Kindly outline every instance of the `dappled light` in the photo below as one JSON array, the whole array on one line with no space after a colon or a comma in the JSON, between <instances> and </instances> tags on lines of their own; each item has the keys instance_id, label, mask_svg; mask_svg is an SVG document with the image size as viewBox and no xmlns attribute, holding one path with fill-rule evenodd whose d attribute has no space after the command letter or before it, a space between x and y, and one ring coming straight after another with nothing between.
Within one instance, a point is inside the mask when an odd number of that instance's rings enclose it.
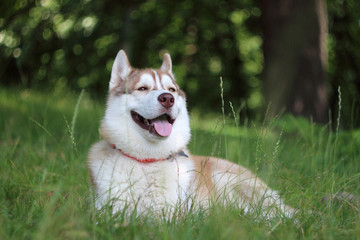
<instances>
[{"instance_id":1,"label":"dappled light","mask_svg":"<svg viewBox=\"0 0 360 240\"><path fill-rule=\"evenodd\" d=\"M19 66L24 70L18 74L24 79L22 83L33 88L51 88L64 87L72 89L85 89L95 95L104 93L114 57L120 48L126 48L136 68L148 65L156 67L166 49L177 61L173 70L180 84L188 93L189 102L196 107L219 106L219 76L223 77L225 94L233 101L237 102L250 100L249 110L259 109L264 102L257 97L261 91L259 83L263 60L261 49L262 42L259 34L248 29L247 22L258 21L261 14L260 9L249 4L240 4L239 8L231 9L229 4L222 4L220 9L216 3L203 5L204 10L192 11L199 5L191 0L176 4L176 9L170 13L165 10L168 6L164 3L149 1L130 6L113 4L113 8L107 6L109 13L96 12L91 1L70 2L58 0L44 0L42 1L21 1L11 9L16 16L9 21L5 18L6 29L0 31L0 41L4 57L18 59L17 64L2 67L3 71L8 71L13 68L16 73ZM205 84L214 89L205 93L205 98L198 99L197 95ZM211 18L207 11L221 10ZM19 83L16 76L7 83ZM104 5L96 2L97 7ZM40 42L42 47L38 48Z\"/></svg>"},{"instance_id":2,"label":"dappled light","mask_svg":"<svg viewBox=\"0 0 360 240\"><path fill-rule=\"evenodd\" d=\"M179 83L187 93L190 106L208 111L218 111L220 107L220 77L222 77L226 101L232 102L237 109L244 102L246 111L242 113L252 118L258 117L271 104L275 106L277 97L269 98L267 81L268 77L266 67L273 62L266 62L264 52L272 42L266 40L268 30L266 26L268 14L263 12L267 5L254 1L235 0L230 2L193 1L189 0L179 2L157 1L135 2L131 4L112 2L45 0L4 1L10 7L1 9L0 28L0 53L4 62L0 67L2 74L10 74L1 82L6 85L15 85L28 88L45 89L54 89L58 87L76 90L85 89L94 96L102 95L106 90L113 60L118 50L124 47L135 67L158 66L164 53L169 52L174 60L174 72ZM360 116L351 112L359 103L359 98L357 57L352 57L347 53L360 55L356 41L358 26L355 13L359 6L356 1L332 1L328 3L328 37L321 40L327 51L321 53L322 64L328 75L328 82L326 91L330 109L335 113L337 95L333 89L340 85L345 93L342 100L347 104L343 107L345 119L356 118L355 124ZM283 74L277 73L274 86L290 76L287 72L296 71L284 66ZM300 106L290 99L286 99L282 108L288 106ZM285 14L291 10L284 7L282 11ZM275 56L284 53L270 53ZM294 34L299 31L294 28Z\"/></svg>"}]
</instances>

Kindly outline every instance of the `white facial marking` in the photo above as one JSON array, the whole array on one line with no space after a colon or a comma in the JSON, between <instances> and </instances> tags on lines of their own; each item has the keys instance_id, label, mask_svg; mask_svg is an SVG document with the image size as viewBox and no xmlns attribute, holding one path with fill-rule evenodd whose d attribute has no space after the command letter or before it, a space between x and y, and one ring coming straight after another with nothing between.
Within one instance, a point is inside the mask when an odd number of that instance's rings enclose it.
<instances>
[{"instance_id":1,"label":"white facial marking","mask_svg":"<svg viewBox=\"0 0 360 240\"><path fill-rule=\"evenodd\" d=\"M160 82L160 78L156 71L153 70L153 72L155 75L155 80L157 89L162 89Z\"/></svg>"},{"instance_id":2,"label":"white facial marking","mask_svg":"<svg viewBox=\"0 0 360 240\"><path fill-rule=\"evenodd\" d=\"M172 79L167 75L163 75L161 80L163 85L165 88L165 90L169 90L167 89L172 88L176 89L175 85L173 83Z\"/></svg>"},{"instance_id":3,"label":"white facial marking","mask_svg":"<svg viewBox=\"0 0 360 240\"><path fill-rule=\"evenodd\" d=\"M149 74L143 74L140 79L139 83L136 84L135 89L137 89L141 87L146 87L150 88L154 85L154 81L152 76Z\"/></svg>"}]
</instances>

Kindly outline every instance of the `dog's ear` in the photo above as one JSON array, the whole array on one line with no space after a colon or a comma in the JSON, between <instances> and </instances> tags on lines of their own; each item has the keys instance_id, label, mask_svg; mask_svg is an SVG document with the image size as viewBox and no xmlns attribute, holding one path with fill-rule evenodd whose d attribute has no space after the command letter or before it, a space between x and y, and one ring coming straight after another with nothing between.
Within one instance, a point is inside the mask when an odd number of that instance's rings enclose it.
<instances>
[{"instance_id":1,"label":"dog's ear","mask_svg":"<svg viewBox=\"0 0 360 240\"><path fill-rule=\"evenodd\" d=\"M161 66L160 70L167 72L172 73L172 61L170 55L167 53L165 53L163 57L163 62Z\"/></svg>"},{"instance_id":2,"label":"dog's ear","mask_svg":"<svg viewBox=\"0 0 360 240\"><path fill-rule=\"evenodd\" d=\"M112 69L111 77L109 85L109 90L113 90L112 89L120 84L120 82L126 80L126 79L131 72L132 68L130 64L126 54L124 50L120 50L117 55L113 64Z\"/></svg>"}]
</instances>

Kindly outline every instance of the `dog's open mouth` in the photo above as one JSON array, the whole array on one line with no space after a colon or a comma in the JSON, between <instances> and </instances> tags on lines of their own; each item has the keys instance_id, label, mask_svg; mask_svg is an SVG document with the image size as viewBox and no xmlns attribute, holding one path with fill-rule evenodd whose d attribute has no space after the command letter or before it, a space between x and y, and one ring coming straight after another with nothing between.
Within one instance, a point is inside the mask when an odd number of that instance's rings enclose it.
<instances>
[{"instance_id":1,"label":"dog's open mouth","mask_svg":"<svg viewBox=\"0 0 360 240\"><path fill-rule=\"evenodd\" d=\"M168 114L164 114L156 118L152 119L146 119L139 114L134 111L131 111L131 115L135 123L136 123L142 128L150 132L150 133L164 137L166 137L170 135L172 130L172 126L175 120L171 118Z\"/></svg>"}]
</instances>

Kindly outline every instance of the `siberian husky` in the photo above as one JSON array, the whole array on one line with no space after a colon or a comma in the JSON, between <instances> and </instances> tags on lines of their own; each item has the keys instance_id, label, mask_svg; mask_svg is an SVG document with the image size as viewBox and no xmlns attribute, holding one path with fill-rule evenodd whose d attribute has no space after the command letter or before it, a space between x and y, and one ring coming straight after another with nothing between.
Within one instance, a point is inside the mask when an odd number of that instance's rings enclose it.
<instances>
[{"instance_id":1,"label":"siberian husky","mask_svg":"<svg viewBox=\"0 0 360 240\"><path fill-rule=\"evenodd\" d=\"M131 66L124 51L120 50L117 55L112 68L107 105L104 118L101 123L100 131L102 139L91 147L88 158L91 181L95 191L95 207L100 210L110 205L113 213L124 211L131 212L135 211L137 215L151 213L160 216L186 210L190 207L205 209L213 203L230 204L236 204L243 212L250 212L259 208L264 216L271 217L280 214L291 217L294 213L294 209L285 205L277 192L271 189L261 180L249 170L241 166L225 160L213 157L197 156L190 154L187 148L190 137L189 117L186 106L185 94L176 82L172 69L172 62L169 54L165 54L160 69L136 69Z\"/></svg>"}]
</instances>

